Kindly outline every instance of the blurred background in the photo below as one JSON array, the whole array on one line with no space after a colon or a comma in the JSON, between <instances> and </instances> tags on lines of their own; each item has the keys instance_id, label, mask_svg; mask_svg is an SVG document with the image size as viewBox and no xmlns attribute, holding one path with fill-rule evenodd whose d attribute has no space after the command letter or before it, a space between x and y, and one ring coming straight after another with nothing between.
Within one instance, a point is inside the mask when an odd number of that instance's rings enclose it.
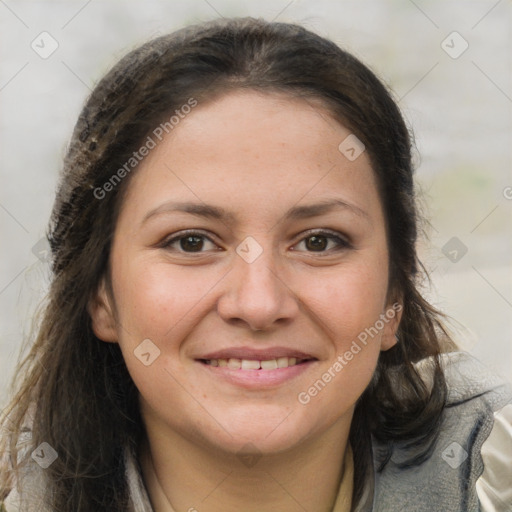
<instances>
[{"instance_id":1,"label":"blurred background","mask_svg":"<svg viewBox=\"0 0 512 512\"><path fill-rule=\"evenodd\" d=\"M0 277L0 406L4 406L21 347L27 338L39 303L44 299L50 276L44 237L66 146L83 102L102 75L124 54L148 39L191 24L223 16L250 16L299 24L331 39L360 58L391 88L416 138L417 183L425 216L425 237L420 243L420 255L433 280L424 290L430 299L457 321L459 345L485 362L492 370L512 380L512 3L508 0L473 1L307 0L185 0L150 1L108 0L52 1L0 0L0 230L1 242Z\"/></svg>"}]
</instances>

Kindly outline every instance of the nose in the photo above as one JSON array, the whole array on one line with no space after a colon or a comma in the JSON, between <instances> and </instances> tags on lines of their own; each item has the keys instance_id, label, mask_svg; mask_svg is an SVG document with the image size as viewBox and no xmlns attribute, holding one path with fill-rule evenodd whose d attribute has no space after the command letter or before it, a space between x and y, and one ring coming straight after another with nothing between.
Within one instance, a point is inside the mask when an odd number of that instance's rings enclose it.
<instances>
[{"instance_id":1,"label":"nose","mask_svg":"<svg viewBox=\"0 0 512 512\"><path fill-rule=\"evenodd\" d=\"M282 326L292 321L299 311L299 306L297 297L282 271L282 267L277 265L271 250L266 250L255 260L250 263L246 261L237 254L234 255L233 267L226 277L224 292L218 302L217 309L220 316L228 323L248 327L253 331L264 330L271 330L278 325Z\"/></svg>"}]
</instances>

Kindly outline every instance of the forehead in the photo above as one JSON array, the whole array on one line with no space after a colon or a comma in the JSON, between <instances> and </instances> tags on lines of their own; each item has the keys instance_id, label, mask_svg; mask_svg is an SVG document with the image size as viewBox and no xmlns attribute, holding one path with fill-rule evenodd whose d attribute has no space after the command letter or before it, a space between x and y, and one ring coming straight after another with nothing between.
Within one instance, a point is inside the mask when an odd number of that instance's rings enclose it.
<instances>
[{"instance_id":1,"label":"forehead","mask_svg":"<svg viewBox=\"0 0 512 512\"><path fill-rule=\"evenodd\" d=\"M294 95L281 92L266 92L251 90L235 90L198 106L173 129L169 142L176 147L193 139L196 148L207 147L213 156L220 156L221 152L223 158L241 158L257 154L275 159L277 164L283 157L296 157L314 152L326 155L326 149L337 149L342 138L350 134L349 130L336 121L324 103L317 98ZM223 151L230 147L233 151L227 154ZM330 155L339 156L339 150Z\"/></svg>"},{"instance_id":2,"label":"forehead","mask_svg":"<svg viewBox=\"0 0 512 512\"><path fill-rule=\"evenodd\" d=\"M166 199L195 200L246 211L277 211L276 207L317 198L324 199L335 195L353 202L378 202L374 207L380 208L374 175L369 158L364 151L355 159L348 158L343 143L355 136L348 129L336 121L319 100L295 97L282 93L264 93L253 91L235 91L207 103L201 103L181 118L139 165L128 189L127 203L148 207Z\"/></svg>"}]
</instances>

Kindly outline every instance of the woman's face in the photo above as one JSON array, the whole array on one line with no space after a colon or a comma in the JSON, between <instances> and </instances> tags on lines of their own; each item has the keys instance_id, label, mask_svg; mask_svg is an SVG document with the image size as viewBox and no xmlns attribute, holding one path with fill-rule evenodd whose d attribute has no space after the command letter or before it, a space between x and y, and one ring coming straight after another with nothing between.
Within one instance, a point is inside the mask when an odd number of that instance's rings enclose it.
<instances>
[{"instance_id":1,"label":"woman's face","mask_svg":"<svg viewBox=\"0 0 512 512\"><path fill-rule=\"evenodd\" d=\"M394 346L400 307L387 302L388 266L385 220L369 158L344 128L316 103L281 95L245 91L232 93L191 110L142 160L128 187L114 235L111 254L111 273L117 320L103 286L91 311L95 333L101 340L119 343L130 373L140 393L141 412L146 422L200 445L236 452L249 442L264 454L297 447L337 426L350 425L354 404L371 380L380 352Z\"/></svg>"}]
</instances>

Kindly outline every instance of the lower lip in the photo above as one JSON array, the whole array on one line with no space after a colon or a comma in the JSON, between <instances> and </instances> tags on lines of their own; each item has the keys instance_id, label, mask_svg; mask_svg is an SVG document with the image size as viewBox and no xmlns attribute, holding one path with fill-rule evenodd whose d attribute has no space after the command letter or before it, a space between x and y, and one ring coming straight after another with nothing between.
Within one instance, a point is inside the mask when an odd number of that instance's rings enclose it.
<instances>
[{"instance_id":1,"label":"lower lip","mask_svg":"<svg viewBox=\"0 0 512 512\"><path fill-rule=\"evenodd\" d=\"M310 369L312 365L317 361L311 360L293 366L271 370L251 370L231 369L227 367L216 367L197 361L201 366L215 378L223 379L237 386L249 389L257 389L275 387L280 385L300 375Z\"/></svg>"}]
</instances>

